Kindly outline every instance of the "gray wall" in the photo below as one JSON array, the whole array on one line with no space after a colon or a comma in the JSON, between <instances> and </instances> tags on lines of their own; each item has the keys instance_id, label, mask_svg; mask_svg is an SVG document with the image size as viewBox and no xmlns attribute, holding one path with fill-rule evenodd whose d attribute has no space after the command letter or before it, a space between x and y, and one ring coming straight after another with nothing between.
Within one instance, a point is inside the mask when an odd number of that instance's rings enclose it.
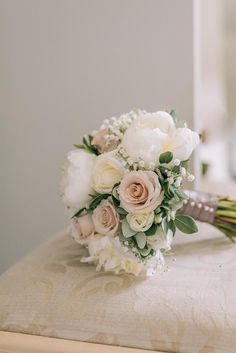
<instances>
[{"instance_id":1,"label":"gray wall","mask_svg":"<svg viewBox=\"0 0 236 353\"><path fill-rule=\"evenodd\" d=\"M0 108L1 124L0 135L1 171L1 198L0 271L4 270L23 255L66 225L66 219L59 195L60 166L73 143L78 143L82 135L98 126L102 119L128 111L134 107L139 107L151 110L176 108L181 117L191 122L193 115L193 1L187 0L76 0L0 0L0 48L1 52L0 73Z\"/></svg>"}]
</instances>

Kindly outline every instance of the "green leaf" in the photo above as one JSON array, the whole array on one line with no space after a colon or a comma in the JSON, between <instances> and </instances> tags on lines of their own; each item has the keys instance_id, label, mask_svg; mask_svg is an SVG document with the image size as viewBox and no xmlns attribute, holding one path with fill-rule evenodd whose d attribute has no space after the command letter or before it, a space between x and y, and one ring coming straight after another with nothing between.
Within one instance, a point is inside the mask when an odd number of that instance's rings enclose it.
<instances>
[{"instance_id":1,"label":"green leaf","mask_svg":"<svg viewBox=\"0 0 236 353\"><path fill-rule=\"evenodd\" d=\"M92 145L91 142L93 138L91 135L85 135L82 140L84 148L85 149L91 153L96 154L94 155L99 155L100 153L95 146Z\"/></svg>"},{"instance_id":2,"label":"green leaf","mask_svg":"<svg viewBox=\"0 0 236 353\"><path fill-rule=\"evenodd\" d=\"M181 231L184 233L189 234L195 233L199 230L198 229L197 225L195 221L192 217L184 215L176 215L175 222L176 227Z\"/></svg>"},{"instance_id":3,"label":"green leaf","mask_svg":"<svg viewBox=\"0 0 236 353\"><path fill-rule=\"evenodd\" d=\"M116 211L121 215L126 215L129 213L127 211L120 207L116 207Z\"/></svg>"},{"instance_id":4,"label":"green leaf","mask_svg":"<svg viewBox=\"0 0 236 353\"><path fill-rule=\"evenodd\" d=\"M184 160L186 161L182 161L180 165L182 166L180 167L183 167L187 169L188 169L189 165L189 160Z\"/></svg>"},{"instance_id":5,"label":"green leaf","mask_svg":"<svg viewBox=\"0 0 236 353\"><path fill-rule=\"evenodd\" d=\"M178 174L180 173L180 165L176 166L175 165L172 169L172 172Z\"/></svg>"},{"instance_id":6,"label":"green leaf","mask_svg":"<svg viewBox=\"0 0 236 353\"><path fill-rule=\"evenodd\" d=\"M120 201L117 199L112 195L112 199L115 206L118 207L120 205Z\"/></svg>"},{"instance_id":7,"label":"green leaf","mask_svg":"<svg viewBox=\"0 0 236 353\"><path fill-rule=\"evenodd\" d=\"M122 231L123 235L125 238L129 238L135 235L137 232L131 229L126 219L125 218L122 222Z\"/></svg>"},{"instance_id":8,"label":"green leaf","mask_svg":"<svg viewBox=\"0 0 236 353\"><path fill-rule=\"evenodd\" d=\"M94 209L98 206L98 205L103 199L107 199L110 195L109 193L104 193L106 194L99 194L99 195L94 197L90 203L89 206L89 208Z\"/></svg>"},{"instance_id":9,"label":"green leaf","mask_svg":"<svg viewBox=\"0 0 236 353\"><path fill-rule=\"evenodd\" d=\"M84 210L85 212L86 208L82 208L78 211L77 212L72 218L78 218L83 212Z\"/></svg>"},{"instance_id":10,"label":"green leaf","mask_svg":"<svg viewBox=\"0 0 236 353\"><path fill-rule=\"evenodd\" d=\"M171 110L169 114L171 115L175 124L177 123L177 115L175 110Z\"/></svg>"},{"instance_id":11,"label":"green leaf","mask_svg":"<svg viewBox=\"0 0 236 353\"><path fill-rule=\"evenodd\" d=\"M73 146L78 149L86 149L84 145L82 144L74 144Z\"/></svg>"},{"instance_id":12,"label":"green leaf","mask_svg":"<svg viewBox=\"0 0 236 353\"><path fill-rule=\"evenodd\" d=\"M170 220L168 224L169 229L172 231L173 235L174 236L176 232L176 226L174 221L172 220Z\"/></svg>"},{"instance_id":13,"label":"green leaf","mask_svg":"<svg viewBox=\"0 0 236 353\"><path fill-rule=\"evenodd\" d=\"M167 164L171 162L173 158L173 153L169 151L168 152L162 153L159 158L159 162L162 164L166 163Z\"/></svg>"},{"instance_id":14,"label":"green leaf","mask_svg":"<svg viewBox=\"0 0 236 353\"><path fill-rule=\"evenodd\" d=\"M167 234L168 230L168 223L166 218L165 217L162 221L162 228L164 233Z\"/></svg>"},{"instance_id":15,"label":"green leaf","mask_svg":"<svg viewBox=\"0 0 236 353\"><path fill-rule=\"evenodd\" d=\"M158 227L158 224L153 223L151 227L146 231L145 232L146 236L151 236L155 234Z\"/></svg>"},{"instance_id":16,"label":"green leaf","mask_svg":"<svg viewBox=\"0 0 236 353\"><path fill-rule=\"evenodd\" d=\"M142 249L145 247L146 243L146 237L144 233L142 232L138 233L135 236L136 241L139 248Z\"/></svg>"}]
</instances>

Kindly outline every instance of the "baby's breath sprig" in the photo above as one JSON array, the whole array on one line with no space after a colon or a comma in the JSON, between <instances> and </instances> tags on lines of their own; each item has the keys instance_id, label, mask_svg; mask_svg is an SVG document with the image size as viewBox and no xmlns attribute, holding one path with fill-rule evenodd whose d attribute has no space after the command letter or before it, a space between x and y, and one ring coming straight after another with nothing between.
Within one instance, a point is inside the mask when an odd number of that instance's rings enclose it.
<instances>
[{"instance_id":1,"label":"baby's breath sprig","mask_svg":"<svg viewBox=\"0 0 236 353\"><path fill-rule=\"evenodd\" d=\"M125 132L127 129L138 115L144 112L144 111L137 110L139 111L135 111L133 110L126 114L123 114L119 117L111 117L110 119L106 119L104 120L102 126L101 124L100 130L103 129L107 129L107 134L105 135L105 139L109 145L110 144L116 142L118 145L120 141L121 142Z\"/></svg>"}]
</instances>

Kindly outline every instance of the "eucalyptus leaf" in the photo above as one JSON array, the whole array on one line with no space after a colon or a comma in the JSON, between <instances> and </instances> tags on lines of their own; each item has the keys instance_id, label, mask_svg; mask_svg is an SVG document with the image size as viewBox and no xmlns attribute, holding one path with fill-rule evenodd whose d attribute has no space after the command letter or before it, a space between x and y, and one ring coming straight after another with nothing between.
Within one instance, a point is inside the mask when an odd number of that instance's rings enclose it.
<instances>
[{"instance_id":1,"label":"eucalyptus leaf","mask_svg":"<svg viewBox=\"0 0 236 353\"><path fill-rule=\"evenodd\" d=\"M178 196L181 200L184 200L189 198L187 194L185 194L183 190L178 188L177 187L174 191Z\"/></svg>"},{"instance_id":2,"label":"eucalyptus leaf","mask_svg":"<svg viewBox=\"0 0 236 353\"><path fill-rule=\"evenodd\" d=\"M127 237L126 239L122 233L121 231L118 236L119 236L119 240L122 242L126 241L127 239Z\"/></svg>"},{"instance_id":3,"label":"eucalyptus leaf","mask_svg":"<svg viewBox=\"0 0 236 353\"><path fill-rule=\"evenodd\" d=\"M123 235L125 238L129 238L135 235L137 232L131 229L126 219L125 218L122 222L122 231Z\"/></svg>"},{"instance_id":4,"label":"eucalyptus leaf","mask_svg":"<svg viewBox=\"0 0 236 353\"><path fill-rule=\"evenodd\" d=\"M175 199L171 199L169 202L169 204L171 208L172 211L176 211L180 209L183 205L183 201L178 201L177 203Z\"/></svg>"},{"instance_id":5,"label":"eucalyptus leaf","mask_svg":"<svg viewBox=\"0 0 236 353\"><path fill-rule=\"evenodd\" d=\"M197 225L195 221L192 217L185 215L176 215L175 222L176 227L182 232L188 234L192 234L197 232L198 230L198 229Z\"/></svg>"},{"instance_id":6,"label":"eucalyptus leaf","mask_svg":"<svg viewBox=\"0 0 236 353\"><path fill-rule=\"evenodd\" d=\"M152 249L151 245L149 244L148 244L142 249L140 249L140 254L145 257L149 255Z\"/></svg>"},{"instance_id":7,"label":"eucalyptus leaf","mask_svg":"<svg viewBox=\"0 0 236 353\"><path fill-rule=\"evenodd\" d=\"M146 243L146 237L144 233L142 232L138 233L135 236L136 241L139 248L142 249L145 247Z\"/></svg>"},{"instance_id":8,"label":"eucalyptus leaf","mask_svg":"<svg viewBox=\"0 0 236 353\"><path fill-rule=\"evenodd\" d=\"M161 154L159 158L159 162L162 164L166 163L167 164L171 162L173 158L173 153L169 151L167 152L165 152Z\"/></svg>"}]
</instances>

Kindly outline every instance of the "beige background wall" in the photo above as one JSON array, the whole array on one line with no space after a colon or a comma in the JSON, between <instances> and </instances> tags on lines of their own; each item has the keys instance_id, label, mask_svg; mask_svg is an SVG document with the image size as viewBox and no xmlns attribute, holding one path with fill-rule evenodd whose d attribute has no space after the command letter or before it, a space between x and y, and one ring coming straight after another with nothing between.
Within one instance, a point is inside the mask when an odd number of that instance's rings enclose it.
<instances>
[{"instance_id":1,"label":"beige background wall","mask_svg":"<svg viewBox=\"0 0 236 353\"><path fill-rule=\"evenodd\" d=\"M99 125L102 119L114 115L118 115L135 107L139 107L151 110L176 108L181 118L192 121L193 111L193 1L187 0L75 0L0 0L0 48L1 52L0 73L0 108L1 124L0 135L1 173L1 198L0 271L4 270L21 256L43 241L53 233L66 226L64 212L60 201L58 187L60 176L59 168L73 143L78 143L83 134Z\"/></svg>"}]
</instances>

